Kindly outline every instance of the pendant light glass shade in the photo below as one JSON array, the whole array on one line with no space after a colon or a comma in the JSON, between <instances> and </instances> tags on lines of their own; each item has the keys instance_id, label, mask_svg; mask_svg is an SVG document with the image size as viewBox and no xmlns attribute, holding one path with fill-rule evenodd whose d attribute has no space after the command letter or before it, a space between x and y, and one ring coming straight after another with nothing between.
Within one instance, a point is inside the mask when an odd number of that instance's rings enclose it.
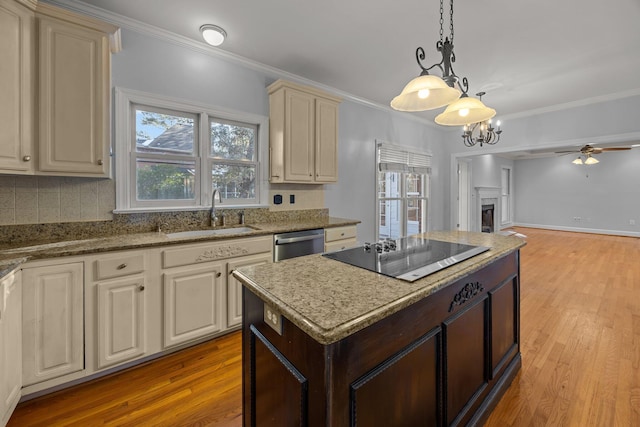
<instances>
[{"instance_id":1,"label":"pendant light glass shade","mask_svg":"<svg viewBox=\"0 0 640 427\"><path fill-rule=\"evenodd\" d=\"M396 96L391 102L391 107L397 111L413 112L430 110L438 108L448 104L459 98L461 93L458 89L453 88L449 86L439 77L432 75L422 75L413 79L405 86L400 95Z\"/></svg>"},{"instance_id":2,"label":"pendant light glass shade","mask_svg":"<svg viewBox=\"0 0 640 427\"><path fill-rule=\"evenodd\" d=\"M448 105L444 112L435 117L435 123L447 126L463 126L467 124L475 123L485 121L490 119L496 115L496 111L484 105L479 99L463 96L456 101Z\"/></svg>"},{"instance_id":3,"label":"pendant light glass shade","mask_svg":"<svg viewBox=\"0 0 640 427\"><path fill-rule=\"evenodd\" d=\"M582 159L579 156L578 158L572 161L572 163L578 165L582 165L583 163Z\"/></svg>"},{"instance_id":4,"label":"pendant light glass shade","mask_svg":"<svg viewBox=\"0 0 640 427\"><path fill-rule=\"evenodd\" d=\"M599 163L599 161L595 158L593 157L589 154L585 160L584 163L586 165L591 165Z\"/></svg>"}]
</instances>

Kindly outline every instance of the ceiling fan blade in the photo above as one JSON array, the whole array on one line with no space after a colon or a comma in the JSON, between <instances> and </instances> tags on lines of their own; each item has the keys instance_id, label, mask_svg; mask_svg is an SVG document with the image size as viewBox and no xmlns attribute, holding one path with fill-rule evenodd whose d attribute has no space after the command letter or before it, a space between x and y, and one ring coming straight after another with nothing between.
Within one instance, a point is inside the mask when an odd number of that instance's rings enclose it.
<instances>
[{"instance_id":1,"label":"ceiling fan blade","mask_svg":"<svg viewBox=\"0 0 640 427\"><path fill-rule=\"evenodd\" d=\"M576 153L580 153L580 150L570 150L568 151L556 151L555 154L561 154Z\"/></svg>"},{"instance_id":2,"label":"ceiling fan blade","mask_svg":"<svg viewBox=\"0 0 640 427\"><path fill-rule=\"evenodd\" d=\"M599 152L606 151L618 151L629 150L633 147L609 147L607 148L598 148Z\"/></svg>"}]
</instances>

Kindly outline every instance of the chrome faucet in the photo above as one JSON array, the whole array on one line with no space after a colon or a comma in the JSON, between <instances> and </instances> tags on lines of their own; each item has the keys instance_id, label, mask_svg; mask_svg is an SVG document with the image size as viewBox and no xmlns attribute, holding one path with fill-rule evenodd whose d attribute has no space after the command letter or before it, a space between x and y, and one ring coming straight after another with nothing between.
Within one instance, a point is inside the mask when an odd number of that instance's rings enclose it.
<instances>
[{"instance_id":1,"label":"chrome faucet","mask_svg":"<svg viewBox=\"0 0 640 427\"><path fill-rule=\"evenodd\" d=\"M216 193L218 196L219 202L222 203L221 193L219 192L217 188L214 188L212 194L212 204L210 215L211 226L214 227L216 226L218 219L216 215L215 207L215 203Z\"/></svg>"}]
</instances>

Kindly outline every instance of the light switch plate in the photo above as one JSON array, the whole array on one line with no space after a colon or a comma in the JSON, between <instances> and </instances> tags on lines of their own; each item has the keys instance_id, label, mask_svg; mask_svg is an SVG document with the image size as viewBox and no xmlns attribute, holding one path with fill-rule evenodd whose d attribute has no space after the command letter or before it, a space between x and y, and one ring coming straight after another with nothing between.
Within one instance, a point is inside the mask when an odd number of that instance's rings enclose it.
<instances>
[{"instance_id":1,"label":"light switch plate","mask_svg":"<svg viewBox=\"0 0 640 427\"><path fill-rule=\"evenodd\" d=\"M282 316L274 309L268 305L264 303L264 315L263 317L266 324L270 327L277 333L282 336Z\"/></svg>"}]
</instances>

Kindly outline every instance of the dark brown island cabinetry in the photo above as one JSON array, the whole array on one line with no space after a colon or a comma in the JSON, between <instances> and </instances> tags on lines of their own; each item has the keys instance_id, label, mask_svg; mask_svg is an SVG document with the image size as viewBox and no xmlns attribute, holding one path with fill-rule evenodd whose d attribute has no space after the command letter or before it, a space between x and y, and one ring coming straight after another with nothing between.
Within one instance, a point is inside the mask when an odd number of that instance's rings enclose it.
<instances>
[{"instance_id":1,"label":"dark brown island cabinetry","mask_svg":"<svg viewBox=\"0 0 640 427\"><path fill-rule=\"evenodd\" d=\"M275 330L265 322L265 302L246 287L243 291L243 401L245 426L440 426L481 425L512 381L521 365L519 345L519 250L515 250L367 327L330 344L321 344L282 315Z\"/></svg>"}]
</instances>

